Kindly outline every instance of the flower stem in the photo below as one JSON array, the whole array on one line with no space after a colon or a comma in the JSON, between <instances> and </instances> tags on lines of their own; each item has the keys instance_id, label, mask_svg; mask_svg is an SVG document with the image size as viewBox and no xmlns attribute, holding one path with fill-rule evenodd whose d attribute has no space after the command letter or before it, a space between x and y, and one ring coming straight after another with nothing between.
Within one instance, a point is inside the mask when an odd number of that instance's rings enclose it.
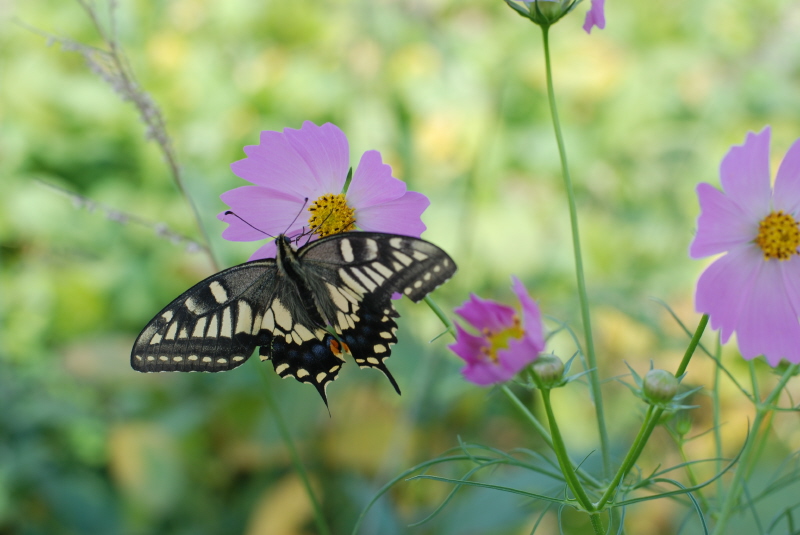
<instances>
[{"instance_id":1,"label":"flower stem","mask_svg":"<svg viewBox=\"0 0 800 535\"><path fill-rule=\"evenodd\" d=\"M270 412L274 415L276 423L283 441L289 451L295 470L301 479L313 508L315 520L319 535L330 535L330 531L323 515L321 507L312 487L307 473L298 453L289 431L288 427L272 394L265 368L258 359L250 359L259 370L265 386L264 393Z\"/></svg>"},{"instance_id":2,"label":"flower stem","mask_svg":"<svg viewBox=\"0 0 800 535\"><path fill-rule=\"evenodd\" d=\"M746 441L739 465L737 466L722 507L717 523L714 528L713 535L725 534L727 524L738 503L740 494L742 490L742 483L747 473L759 455L753 455L760 450L754 446L759 442L757 438L764 421L771 413L773 404L777 399L790 378L800 370L800 365L795 364L788 367L775 387L764 401L756 405L756 415Z\"/></svg>"},{"instance_id":3,"label":"flower stem","mask_svg":"<svg viewBox=\"0 0 800 535\"><path fill-rule=\"evenodd\" d=\"M577 500L589 515L594 530L597 535L603 535L604 531L598 515L594 506L579 480L568 454L554 415L551 402L549 389L543 388L540 389L552 439L552 446L568 486Z\"/></svg>"},{"instance_id":4,"label":"flower stem","mask_svg":"<svg viewBox=\"0 0 800 535\"><path fill-rule=\"evenodd\" d=\"M589 306L585 282L579 233L577 212L573 188L568 166L565 146L562 135L556 104L553 84L549 43L549 26L542 25L546 71L547 91L555 135L559 151L563 178L568 200L570 217L577 283L586 348L586 356L589 368L590 387L595 406L604 471L606 475L610 473L610 464L609 441L604 415L602 394L592 333Z\"/></svg>"},{"instance_id":5,"label":"flower stem","mask_svg":"<svg viewBox=\"0 0 800 535\"><path fill-rule=\"evenodd\" d=\"M655 407L651 405L648 409L638 435L634 440L625 458L621 464L611 483L597 504L597 509L602 509L612 498L620 483L633 466L643 450L649 438L659 421L664 409ZM675 375L679 378L684 373L706 327L708 320L708 315L703 315L693 336Z\"/></svg>"},{"instance_id":6,"label":"flower stem","mask_svg":"<svg viewBox=\"0 0 800 535\"><path fill-rule=\"evenodd\" d=\"M532 425L535 431L550 448L554 450L553 440L546 428L542 424L508 387L507 385L502 385L501 389L511 402L526 418ZM577 467L576 472L586 481L596 488L600 488L602 484L590 474L584 471L581 467Z\"/></svg>"}]
</instances>

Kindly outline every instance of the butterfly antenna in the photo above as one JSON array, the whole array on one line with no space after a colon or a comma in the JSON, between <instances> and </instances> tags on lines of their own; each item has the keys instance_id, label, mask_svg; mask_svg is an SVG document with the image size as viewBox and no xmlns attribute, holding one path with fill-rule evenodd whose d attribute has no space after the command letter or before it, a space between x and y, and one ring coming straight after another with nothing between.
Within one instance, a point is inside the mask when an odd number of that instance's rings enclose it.
<instances>
[{"instance_id":1,"label":"butterfly antenna","mask_svg":"<svg viewBox=\"0 0 800 535\"><path fill-rule=\"evenodd\" d=\"M305 209L308 203L308 197L305 197L302 205L295 217L285 230L283 234L285 234L290 229L291 229L294 224Z\"/></svg>"},{"instance_id":2,"label":"butterfly antenna","mask_svg":"<svg viewBox=\"0 0 800 535\"><path fill-rule=\"evenodd\" d=\"M271 238L276 238L273 235L254 226L234 212L229 210L223 213L225 216L232 215L250 227L259 232Z\"/></svg>"}]
</instances>

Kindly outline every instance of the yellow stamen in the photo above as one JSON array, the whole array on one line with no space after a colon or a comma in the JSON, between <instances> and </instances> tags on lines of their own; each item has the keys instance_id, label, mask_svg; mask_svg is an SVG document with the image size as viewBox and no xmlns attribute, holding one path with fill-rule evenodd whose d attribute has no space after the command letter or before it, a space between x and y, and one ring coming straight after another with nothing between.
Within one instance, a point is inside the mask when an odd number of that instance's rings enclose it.
<instances>
[{"instance_id":1,"label":"yellow stamen","mask_svg":"<svg viewBox=\"0 0 800 535\"><path fill-rule=\"evenodd\" d=\"M763 251L765 261L774 258L782 261L787 260L794 254L798 254L798 247L800 247L800 230L797 220L791 215L779 211L771 213L760 222L758 235L754 241Z\"/></svg>"},{"instance_id":2,"label":"yellow stamen","mask_svg":"<svg viewBox=\"0 0 800 535\"><path fill-rule=\"evenodd\" d=\"M347 205L345 194L342 193L338 194L326 194L321 196L310 205L308 209L311 214L309 220L309 224L312 232L322 237L328 236L339 233L354 230L356 221L354 217L355 210Z\"/></svg>"},{"instance_id":3,"label":"yellow stamen","mask_svg":"<svg viewBox=\"0 0 800 535\"><path fill-rule=\"evenodd\" d=\"M524 333L518 316L514 315L513 320L513 326L498 332L493 332L488 329L483 329L483 334L490 343L490 347L485 347L481 349L482 353L491 360L496 363L498 361L497 350L508 348L510 339L518 339L523 337Z\"/></svg>"}]
</instances>

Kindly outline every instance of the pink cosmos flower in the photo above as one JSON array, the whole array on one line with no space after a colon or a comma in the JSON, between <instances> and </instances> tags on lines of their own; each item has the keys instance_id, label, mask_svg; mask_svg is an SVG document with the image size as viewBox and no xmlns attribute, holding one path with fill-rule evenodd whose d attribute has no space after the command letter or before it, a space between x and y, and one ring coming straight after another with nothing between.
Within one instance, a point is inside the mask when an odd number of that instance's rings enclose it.
<instances>
[{"instance_id":1,"label":"pink cosmos flower","mask_svg":"<svg viewBox=\"0 0 800 535\"><path fill-rule=\"evenodd\" d=\"M307 121L299 130L285 128L283 132L261 131L260 144L243 148L248 157L231 164L232 172L255 185L236 188L222 194L221 199L231 208L217 216L229 224L222 237L232 241L255 241L282 234L292 237L307 231L313 232L312 239L355 229L398 234L419 237L426 228L420 217L430 203L426 196L416 192L407 191L405 183L393 177L391 168L383 163L379 152L372 150L364 153L353 175L347 192L342 192L350 169L348 140L339 128L329 123L319 126ZM274 240L262 246L251 256L250 260L275 257L276 247Z\"/></svg>"},{"instance_id":2,"label":"pink cosmos flower","mask_svg":"<svg viewBox=\"0 0 800 535\"><path fill-rule=\"evenodd\" d=\"M457 332L456 343L447 347L467 362L461 372L467 380L478 385L484 386L508 381L527 365L536 359L545 346L541 316L538 306L531 298L523 285L516 277L512 277L512 288L520 301L522 312L521 320L514 308L494 301L483 299L473 294L463 305L454 310L482 334L472 335L456 323Z\"/></svg>"},{"instance_id":3,"label":"pink cosmos flower","mask_svg":"<svg viewBox=\"0 0 800 535\"><path fill-rule=\"evenodd\" d=\"M800 227L800 139L794 142L780 165L773 189L770 185L769 147L771 130L767 126L760 134L749 132L743 145L733 146L723 159L720 170L723 192L705 183L698 184L697 191L701 208L696 235L690 247L690 257L698 258L725 253L703 272L698 282L696 293L696 307L699 312L709 315L712 328L721 330L721 339L724 344L735 331L742 356L749 360L762 354L773 367L783 359L800 364L800 324L797 319L800 305Z\"/></svg>"}]
</instances>

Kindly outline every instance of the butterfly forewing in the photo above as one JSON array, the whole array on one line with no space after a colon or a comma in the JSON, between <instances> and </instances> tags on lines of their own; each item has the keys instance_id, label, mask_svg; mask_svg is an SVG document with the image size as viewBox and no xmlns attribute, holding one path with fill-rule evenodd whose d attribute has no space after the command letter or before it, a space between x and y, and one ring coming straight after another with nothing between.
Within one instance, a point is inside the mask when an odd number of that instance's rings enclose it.
<instances>
[{"instance_id":1,"label":"butterfly forewing","mask_svg":"<svg viewBox=\"0 0 800 535\"><path fill-rule=\"evenodd\" d=\"M146 372L171 371L225 371L241 365L252 353L258 343L257 336L266 307L275 288L275 261L270 259L243 264L220 272L197 284L164 308L143 330L135 341L131 356L131 365L136 370Z\"/></svg>"}]
</instances>

